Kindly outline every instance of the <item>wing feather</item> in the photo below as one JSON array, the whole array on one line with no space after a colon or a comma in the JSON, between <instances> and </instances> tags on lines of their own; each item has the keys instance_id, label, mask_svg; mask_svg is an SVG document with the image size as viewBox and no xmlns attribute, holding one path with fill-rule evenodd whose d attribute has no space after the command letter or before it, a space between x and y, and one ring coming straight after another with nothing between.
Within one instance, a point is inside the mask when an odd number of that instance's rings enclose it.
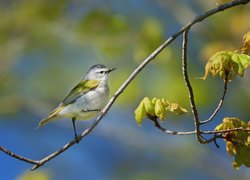
<instances>
[{"instance_id":1,"label":"wing feather","mask_svg":"<svg viewBox=\"0 0 250 180\"><path fill-rule=\"evenodd\" d=\"M97 88L100 82L96 80L83 80L79 82L70 92L65 98L60 105L61 106L65 106L74 102L81 96L88 92L89 90L93 90Z\"/></svg>"}]
</instances>

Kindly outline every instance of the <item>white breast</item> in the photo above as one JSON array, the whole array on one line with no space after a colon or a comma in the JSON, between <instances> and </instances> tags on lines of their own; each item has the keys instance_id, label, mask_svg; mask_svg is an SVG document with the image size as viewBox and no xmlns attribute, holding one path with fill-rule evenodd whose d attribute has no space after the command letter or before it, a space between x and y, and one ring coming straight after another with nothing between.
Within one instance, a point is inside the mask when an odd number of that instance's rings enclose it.
<instances>
[{"instance_id":1,"label":"white breast","mask_svg":"<svg viewBox=\"0 0 250 180\"><path fill-rule=\"evenodd\" d=\"M76 117L76 119L81 120L87 120L95 116L104 106L107 101L109 94L109 90L108 86L99 86L99 87L85 94L73 103L74 104L69 105L63 109L60 113L60 115L61 115L68 118Z\"/></svg>"},{"instance_id":2,"label":"white breast","mask_svg":"<svg viewBox=\"0 0 250 180\"><path fill-rule=\"evenodd\" d=\"M84 95L76 101L76 105L83 108L83 110L94 110L103 108L108 98L109 94L109 89L105 88L96 88L98 89L89 92Z\"/></svg>"}]
</instances>

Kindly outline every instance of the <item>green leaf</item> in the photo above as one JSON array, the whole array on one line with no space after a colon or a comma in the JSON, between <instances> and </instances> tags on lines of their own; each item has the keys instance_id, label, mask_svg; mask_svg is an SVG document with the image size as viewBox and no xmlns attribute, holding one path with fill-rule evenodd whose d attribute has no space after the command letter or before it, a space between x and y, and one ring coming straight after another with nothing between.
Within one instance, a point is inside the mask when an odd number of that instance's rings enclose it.
<instances>
[{"instance_id":1,"label":"green leaf","mask_svg":"<svg viewBox=\"0 0 250 180\"><path fill-rule=\"evenodd\" d=\"M145 97L143 100L144 105L146 113L147 114L152 115L150 116L154 116L155 115L154 110L154 105L148 97Z\"/></svg>"},{"instance_id":2,"label":"green leaf","mask_svg":"<svg viewBox=\"0 0 250 180\"><path fill-rule=\"evenodd\" d=\"M152 103L155 104L157 99L159 99L155 97L152 99Z\"/></svg>"},{"instance_id":3,"label":"green leaf","mask_svg":"<svg viewBox=\"0 0 250 180\"><path fill-rule=\"evenodd\" d=\"M240 130L236 131L230 132L223 134L224 139L226 143L226 149L228 153L229 156L234 156L235 158L234 162L233 163L233 167L237 169L242 165L244 165L248 167L250 167L250 136L249 132L245 131L241 131ZM239 119L234 117L226 117L222 120L224 121L216 127L215 130L227 130L241 127L244 129L250 129L250 120L247 124Z\"/></svg>"},{"instance_id":4,"label":"green leaf","mask_svg":"<svg viewBox=\"0 0 250 180\"><path fill-rule=\"evenodd\" d=\"M242 54L250 55L250 31L249 31L244 35L243 40L243 45L241 49L240 49Z\"/></svg>"},{"instance_id":5,"label":"green leaf","mask_svg":"<svg viewBox=\"0 0 250 180\"><path fill-rule=\"evenodd\" d=\"M136 107L135 114L135 118L138 125L140 127L144 118L146 117L146 113L143 101L142 100L137 108Z\"/></svg>"},{"instance_id":6,"label":"green leaf","mask_svg":"<svg viewBox=\"0 0 250 180\"><path fill-rule=\"evenodd\" d=\"M163 105L162 101L159 99L157 99L155 103L155 114L162 122L166 117L166 110L164 106Z\"/></svg>"},{"instance_id":7,"label":"green leaf","mask_svg":"<svg viewBox=\"0 0 250 180\"><path fill-rule=\"evenodd\" d=\"M179 115L188 113L188 112L185 108L181 107L178 103L169 103L169 107L168 105L167 110L172 111L170 112L175 112L176 114L180 114Z\"/></svg>"},{"instance_id":8,"label":"green leaf","mask_svg":"<svg viewBox=\"0 0 250 180\"><path fill-rule=\"evenodd\" d=\"M154 97L151 101L149 97L145 97L140 103L138 107L136 108L135 113L135 118L138 125L141 126L142 123L145 118L146 117L147 117L152 120L158 119L161 121L163 121L166 117L167 110L171 112L173 112L177 114L186 114L187 112L187 110L179 105L178 103L171 103L166 100L163 98L159 99L161 98Z\"/></svg>"},{"instance_id":9,"label":"green leaf","mask_svg":"<svg viewBox=\"0 0 250 180\"><path fill-rule=\"evenodd\" d=\"M210 72L214 78L215 76L219 75L224 81L227 78L229 81L238 75L241 77L243 77L245 69L249 67L250 63L250 56L249 56L245 54L240 54L236 52L232 51L220 51L211 57L205 67L205 73L203 77L201 79L205 80L208 76Z\"/></svg>"},{"instance_id":10,"label":"green leaf","mask_svg":"<svg viewBox=\"0 0 250 180\"><path fill-rule=\"evenodd\" d=\"M244 144L246 145L237 147L235 155L235 159L233 163L233 167L237 169L240 169L238 168L242 165L245 165L246 167L250 167L250 144Z\"/></svg>"},{"instance_id":11,"label":"green leaf","mask_svg":"<svg viewBox=\"0 0 250 180\"><path fill-rule=\"evenodd\" d=\"M237 63L238 67L238 72L236 72L240 75L239 76L243 77L245 69L248 67L249 67L250 63L250 56L243 54L235 54L237 53L233 54L231 58L232 58L233 61Z\"/></svg>"},{"instance_id":12,"label":"green leaf","mask_svg":"<svg viewBox=\"0 0 250 180\"><path fill-rule=\"evenodd\" d=\"M169 106L169 102L167 101L163 98L162 97L161 101L164 107L167 108Z\"/></svg>"}]
</instances>

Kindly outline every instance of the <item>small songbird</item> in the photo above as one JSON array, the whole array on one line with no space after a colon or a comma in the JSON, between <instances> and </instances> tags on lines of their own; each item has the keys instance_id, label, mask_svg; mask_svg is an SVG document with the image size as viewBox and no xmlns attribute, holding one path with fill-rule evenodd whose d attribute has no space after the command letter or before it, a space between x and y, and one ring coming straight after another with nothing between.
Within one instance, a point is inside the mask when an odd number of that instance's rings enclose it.
<instances>
[{"instance_id":1,"label":"small songbird","mask_svg":"<svg viewBox=\"0 0 250 180\"><path fill-rule=\"evenodd\" d=\"M104 106L109 96L109 92L108 75L111 71L115 70L117 68L111 68L113 69L108 68L101 64L97 64L92 66L87 72L83 79L74 87L59 105L56 109L51 112L48 117L40 121L38 128L46 124L51 121L58 119L65 118L70 118L73 124L74 132L76 142L78 142L75 123L76 120L88 120L94 117Z\"/></svg>"}]
</instances>

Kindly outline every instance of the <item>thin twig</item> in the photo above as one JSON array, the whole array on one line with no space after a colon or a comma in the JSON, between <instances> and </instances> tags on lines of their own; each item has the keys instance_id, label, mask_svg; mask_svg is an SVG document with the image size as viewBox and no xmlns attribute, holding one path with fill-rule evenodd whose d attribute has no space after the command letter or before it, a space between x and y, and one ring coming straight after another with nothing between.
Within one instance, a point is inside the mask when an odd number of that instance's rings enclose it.
<instances>
[{"instance_id":1,"label":"thin twig","mask_svg":"<svg viewBox=\"0 0 250 180\"><path fill-rule=\"evenodd\" d=\"M154 122L155 127L156 127L167 134L176 135L193 135L197 134L197 131L196 130L192 131L177 131L169 130L160 125L160 124L157 119L157 117L153 117L149 119ZM229 133L229 132L242 131L250 132L250 129L244 129L243 127L239 127L237 128L229 129L225 130L221 130L205 131L200 131L199 134L214 134L214 135L218 134ZM213 141L214 139L213 137L209 142Z\"/></svg>"},{"instance_id":2,"label":"thin twig","mask_svg":"<svg viewBox=\"0 0 250 180\"><path fill-rule=\"evenodd\" d=\"M1 146L0 145L0 150L7 154L8 155L14 158L18 159L22 161L24 161L31 164L36 164L39 162L22 156L20 155L18 155L5 148Z\"/></svg>"},{"instance_id":3,"label":"thin twig","mask_svg":"<svg viewBox=\"0 0 250 180\"><path fill-rule=\"evenodd\" d=\"M188 90L189 95L190 105L191 107L194 120L195 130L197 132L196 135L197 140L201 143L207 143L207 142L200 134L200 124L199 117L195 102L194 97L193 89L192 88L191 84L189 80L188 72L187 59L187 51L188 33L188 28L183 34L182 54L182 65L183 77Z\"/></svg>"},{"instance_id":4,"label":"thin twig","mask_svg":"<svg viewBox=\"0 0 250 180\"><path fill-rule=\"evenodd\" d=\"M194 94L193 91L192 86L189 80L188 70L187 61L187 49L188 37L188 33L189 29L187 29L187 30L183 32L183 36L182 53L182 63L183 77L188 90L190 103L194 120L195 130L197 141L203 144L207 144L213 141L218 148L218 144L216 143L217 135L216 133L213 138L207 139L205 139L201 134L200 126L201 124L199 119L198 110L197 110L194 98ZM226 76L224 86L224 90L223 94L222 99L219 104L215 111L211 116L207 122L211 121L220 109L221 108L224 101L224 98L226 93L228 80L228 73L226 73Z\"/></svg>"},{"instance_id":5,"label":"thin twig","mask_svg":"<svg viewBox=\"0 0 250 180\"><path fill-rule=\"evenodd\" d=\"M114 95L109 101L101 112L96 119L91 125L91 126L84 131L82 133L78 138L80 140L90 133L98 124L106 113L107 113L110 108L118 97L126 88L131 82L140 72L147 64L151 61L165 48L179 36L185 31L189 29L195 24L204 20L212 15L225 10L239 5L243 5L249 3L250 1L250 0L236 0L219 6L206 12L195 18L171 36L161 45L151 54L137 67L127 79L121 86ZM47 156L39 161L35 161L33 160L29 161L28 158L23 158L25 157L18 158L18 155L12 156L11 154L13 153L7 153L9 150L6 149L1 147L0 150L4 152L12 157L16 158L23 161L33 164L37 164L31 168L34 170L38 168L50 160L56 157L68 149L76 143L76 142L77 141L73 140L72 141L66 144L61 148L57 151Z\"/></svg>"},{"instance_id":6,"label":"thin twig","mask_svg":"<svg viewBox=\"0 0 250 180\"><path fill-rule=\"evenodd\" d=\"M228 82L228 75L227 73L225 79L224 84L224 88L222 96L217 107L213 113L207 120L199 122L201 123L199 124L205 124L213 120L213 119L219 111L221 108L223 104L227 90Z\"/></svg>"},{"instance_id":7,"label":"thin twig","mask_svg":"<svg viewBox=\"0 0 250 180\"><path fill-rule=\"evenodd\" d=\"M34 170L38 168L53 158L54 158L60 154L65 151L72 146L77 143L75 139L74 140L68 143L61 148L55 152L38 161L37 162L31 169L32 170ZM78 138L79 138L79 142L84 136L80 135Z\"/></svg>"}]
</instances>

